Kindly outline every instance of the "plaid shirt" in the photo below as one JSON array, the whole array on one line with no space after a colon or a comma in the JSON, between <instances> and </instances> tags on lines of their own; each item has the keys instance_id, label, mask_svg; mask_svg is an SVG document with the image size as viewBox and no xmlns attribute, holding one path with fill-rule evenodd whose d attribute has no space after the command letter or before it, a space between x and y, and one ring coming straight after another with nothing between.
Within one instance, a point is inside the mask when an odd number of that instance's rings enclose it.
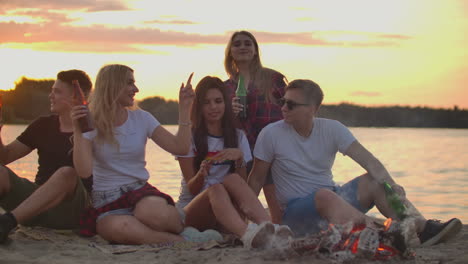
<instances>
[{"instance_id":1,"label":"plaid shirt","mask_svg":"<svg viewBox=\"0 0 468 264\"><path fill-rule=\"evenodd\" d=\"M164 198L171 205L175 205L173 199L168 195L159 191L158 189L147 183L139 189L125 193L118 199L97 209L91 207L83 211L80 217L80 227L79 234L83 236L91 237L97 234L96 229L96 220L99 215L109 211L125 208L134 208L138 201L147 196L156 196Z\"/></svg>"},{"instance_id":2,"label":"plaid shirt","mask_svg":"<svg viewBox=\"0 0 468 264\"><path fill-rule=\"evenodd\" d=\"M255 87L253 82L250 82L248 87L247 100L247 119L240 121L241 126L246 133L252 152L259 133L266 125L283 119L280 106L275 101L267 102L264 95L258 94L260 93ZM271 92L274 98L277 100L283 97L285 92L284 89L286 85L284 81L284 76L279 73L273 74L273 87L271 87ZM237 88L237 81L230 79L228 79L225 83L231 97L235 97L235 92Z\"/></svg>"}]
</instances>

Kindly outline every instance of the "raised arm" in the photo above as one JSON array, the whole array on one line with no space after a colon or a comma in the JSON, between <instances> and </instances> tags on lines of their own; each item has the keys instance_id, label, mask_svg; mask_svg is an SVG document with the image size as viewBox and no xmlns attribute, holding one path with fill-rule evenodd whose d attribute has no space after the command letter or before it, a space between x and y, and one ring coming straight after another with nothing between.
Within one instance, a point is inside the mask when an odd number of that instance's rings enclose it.
<instances>
[{"instance_id":1,"label":"raised arm","mask_svg":"<svg viewBox=\"0 0 468 264\"><path fill-rule=\"evenodd\" d=\"M176 135L172 134L163 127L159 126L155 129L152 136L152 140L158 145L165 150L173 154L178 155L185 155L189 150L191 142L191 135L190 110L194 96L194 92L192 88L191 81L193 74L193 72L189 77L187 81L187 85L182 84L180 88L179 95L179 126Z\"/></svg>"},{"instance_id":2,"label":"raised arm","mask_svg":"<svg viewBox=\"0 0 468 264\"><path fill-rule=\"evenodd\" d=\"M77 120L81 117L86 116L88 110L85 106L79 105L72 108L71 114L73 122L73 161L75 169L78 175L82 178L89 178L92 174L93 158L92 147L92 143L89 139L84 138L80 128Z\"/></svg>"},{"instance_id":3,"label":"raised arm","mask_svg":"<svg viewBox=\"0 0 468 264\"><path fill-rule=\"evenodd\" d=\"M0 162L2 165L6 165L23 157L30 153L32 149L24 144L17 140L15 140L9 144L5 146L0 135ZM0 133L3 126L4 125L0 125Z\"/></svg>"}]
</instances>

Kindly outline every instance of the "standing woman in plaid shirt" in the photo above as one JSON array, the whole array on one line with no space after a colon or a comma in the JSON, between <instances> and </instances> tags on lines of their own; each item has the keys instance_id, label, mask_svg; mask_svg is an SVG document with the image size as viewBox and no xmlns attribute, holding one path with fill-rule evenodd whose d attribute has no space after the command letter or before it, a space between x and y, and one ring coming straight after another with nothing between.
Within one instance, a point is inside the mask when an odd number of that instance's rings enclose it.
<instances>
[{"instance_id":1,"label":"standing woman in plaid shirt","mask_svg":"<svg viewBox=\"0 0 468 264\"><path fill-rule=\"evenodd\" d=\"M82 133L77 120L88 113L86 106L75 106L71 114L74 128L74 148L73 159L78 175L83 178L93 174L93 189L92 193L93 207L80 220L81 234L86 235L98 234L103 238L114 243L129 244L145 244L178 241L184 241L183 234L179 235L184 227L180 216L171 197L161 192L147 182L150 176L145 166L145 147L149 138L163 149L173 154L180 155L186 154L189 150L191 139L189 112L194 95L190 82L192 75L188 79L186 87L182 84L179 93L179 127L176 136L170 133L149 113L140 109L133 109L135 95L139 90L136 85L133 71L129 66L115 64L102 67L97 76L94 91L91 96L89 113L91 114L95 127L93 131Z\"/></svg>"},{"instance_id":2,"label":"standing woman in plaid shirt","mask_svg":"<svg viewBox=\"0 0 468 264\"><path fill-rule=\"evenodd\" d=\"M253 150L259 133L268 124L282 119L281 107L276 102L283 97L286 84L284 75L275 70L263 67L260 58L258 43L255 38L250 32L244 31L238 31L233 33L227 45L225 52L224 66L229 78L225 83L231 96L232 100L233 111L236 117L243 108L235 94L237 87L239 76L242 75L246 84L247 94L247 109L243 109L247 112L247 118L243 120L237 118L239 121L248 138L251 150ZM271 175L269 175L263 188L273 222L280 223L281 217L275 209L279 209L275 199L269 199L274 196L274 187L272 184ZM248 165L248 172L251 169L252 161Z\"/></svg>"}]
</instances>

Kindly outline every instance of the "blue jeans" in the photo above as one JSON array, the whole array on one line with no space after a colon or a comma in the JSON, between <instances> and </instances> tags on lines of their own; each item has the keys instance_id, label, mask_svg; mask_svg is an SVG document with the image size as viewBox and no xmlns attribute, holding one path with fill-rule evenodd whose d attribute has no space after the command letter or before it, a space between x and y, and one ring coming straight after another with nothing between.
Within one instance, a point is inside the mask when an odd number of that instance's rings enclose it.
<instances>
[{"instance_id":1,"label":"blue jeans","mask_svg":"<svg viewBox=\"0 0 468 264\"><path fill-rule=\"evenodd\" d=\"M315 204L315 198L316 190L310 194L304 197L292 199L288 202L282 219L283 223L289 226L296 236L304 236L304 235L316 233L327 228L329 223L318 214ZM355 208L364 214L374 207L374 203L368 208L363 208L358 199L358 186L360 178L358 177L341 186L337 186L331 189Z\"/></svg>"}]
</instances>

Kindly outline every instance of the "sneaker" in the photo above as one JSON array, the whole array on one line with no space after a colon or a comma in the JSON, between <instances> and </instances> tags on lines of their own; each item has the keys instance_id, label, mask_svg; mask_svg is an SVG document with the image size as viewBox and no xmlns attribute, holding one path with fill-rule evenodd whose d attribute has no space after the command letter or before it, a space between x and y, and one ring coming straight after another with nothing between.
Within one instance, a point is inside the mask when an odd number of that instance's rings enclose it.
<instances>
[{"instance_id":1,"label":"sneaker","mask_svg":"<svg viewBox=\"0 0 468 264\"><path fill-rule=\"evenodd\" d=\"M212 240L219 242L223 241L223 236L217 231L212 229L208 229L202 232L201 232L197 229L193 227L185 227L183 231L179 234L187 241L194 242L203 242L214 241Z\"/></svg>"},{"instance_id":2,"label":"sneaker","mask_svg":"<svg viewBox=\"0 0 468 264\"><path fill-rule=\"evenodd\" d=\"M8 238L9 233L16 227L17 223L16 224L16 219L14 219L14 217L11 213L8 213L0 215L0 244L3 244Z\"/></svg>"},{"instance_id":3,"label":"sneaker","mask_svg":"<svg viewBox=\"0 0 468 264\"><path fill-rule=\"evenodd\" d=\"M246 248L250 249L251 248L267 248L271 246L272 241L275 231L274 225L270 222L264 222L260 224L256 224L250 223L248 226L246 231L242 237L241 240Z\"/></svg>"},{"instance_id":4,"label":"sneaker","mask_svg":"<svg viewBox=\"0 0 468 264\"><path fill-rule=\"evenodd\" d=\"M290 228L286 225L282 225L274 224L275 229L274 238L272 243L272 247L275 248L280 249L288 247L290 239L293 237L293 233Z\"/></svg>"},{"instance_id":5,"label":"sneaker","mask_svg":"<svg viewBox=\"0 0 468 264\"><path fill-rule=\"evenodd\" d=\"M421 246L429 246L444 242L455 236L458 232L459 233L462 227L462 224L460 220L456 218L452 218L452 219L442 224L439 220L427 220L423 231L418 234L419 239L421 243Z\"/></svg>"}]
</instances>

